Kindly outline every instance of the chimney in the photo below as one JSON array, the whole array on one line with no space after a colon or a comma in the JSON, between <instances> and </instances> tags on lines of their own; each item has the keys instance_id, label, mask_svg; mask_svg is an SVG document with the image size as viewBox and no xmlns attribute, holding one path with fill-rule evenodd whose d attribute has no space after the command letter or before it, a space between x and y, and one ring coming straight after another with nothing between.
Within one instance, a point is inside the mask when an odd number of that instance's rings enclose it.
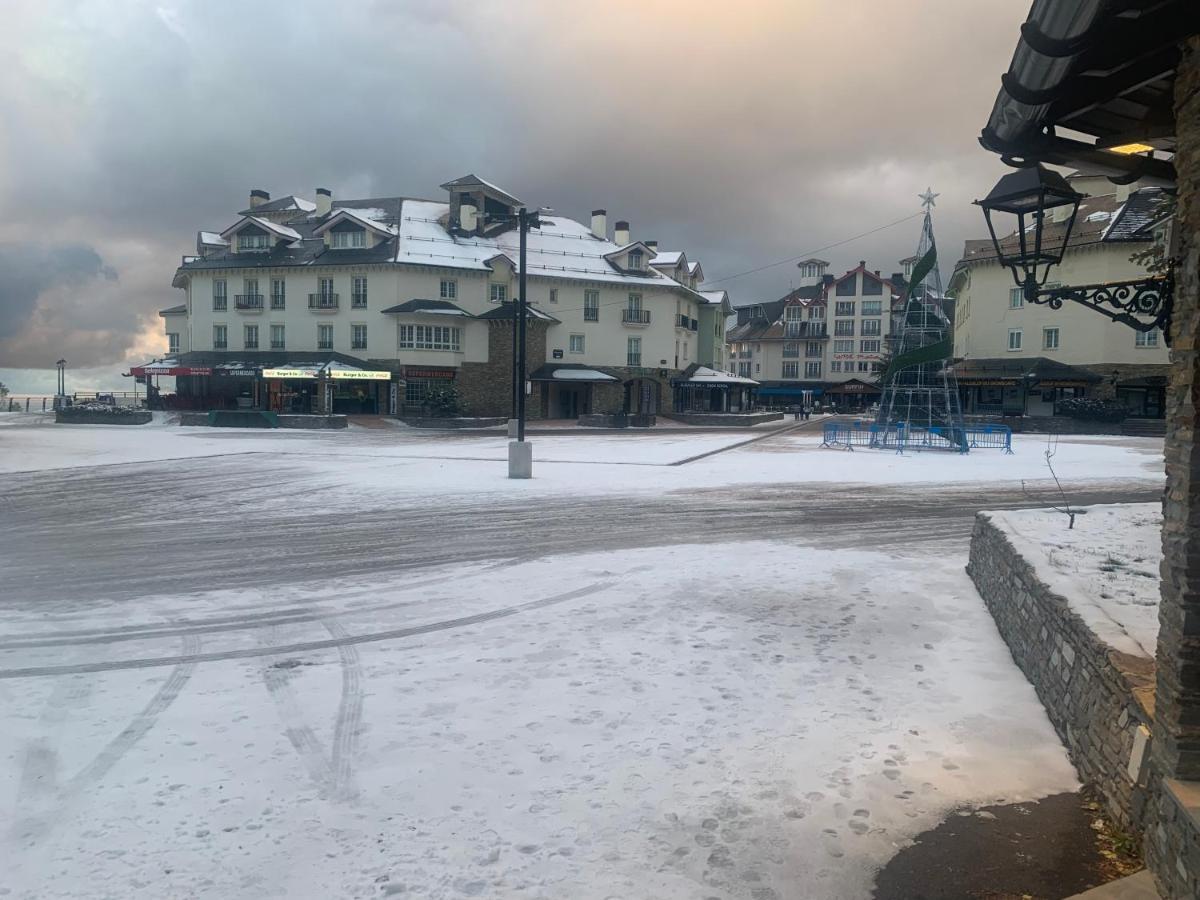
<instances>
[{"instance_id":1,"label":"chimney","mask_svg":"<svg viewBox=\"0 0 1200 900\"><path fill-rule=\"evenodd\" d=\"M473 199L464 195L459 208L459 226L462 231L469 234L475 233L477 226L477 209Z\"/></svg>"},{"instance_id":2,"label":"chimney","mask_svg":"<svg viewBox=\"0 0 1200 900\"><path fill-rule=\"evenodd\" d=\"M614 234L614 243L618 246L624 246L630 242L630 224L626 221L619 221L615 223Z\"/></svg>"},{"instance_id":3,"label":"chimney","mask_svg":"<svg viewBox=\"0 0 1200 900\"><path fill-rule=\"evenodd\" d=\"M330 190L326 188L316 188L315 193L316 208L315 213L319 218L327 215L331 212L332 195Z\"/></svg>"},{"instance_id":4,"label":"chimney","mask_svg":"<svg viewBox=\"0 0 1200 900\"><path fill-rule=\"evenodd\" d=\"M1132 182L1123 184L1116 184L1115 198L1118 203L1123 203L1127 201L1131 193L1137 189L1137 182Z\"/></svg>"},{"instance_id":5,"label":"chimney","mask_svg":"<svg viewBox=\"0 0 1200 900\"><path fill-rule=\"evenodd\" d=\"M905 283L905 276L903 272L892 272L890 280L896 285L900 285Z\"/></svg>"},{"instance_id":6,"label":"chimney","mask_svg":"<svg viewBox=\"0 0 1200 900\"><path fill-rule=\"evenodd\" d=\"M860 268L864 268L865 270L865 260L860 260L859 265Z\"/></svg>"},{"instance_id":7,"label":"chimney","mask_svg":"<svg viewBox=\"0 0 1200 900\"><path fill-rule=\"evenodd\" d=\"M653 254L657 254L658 244L658 240L648 240L644 242L649 249Z\"/></svg>"},{"instance_id":8,"label":"chimney","mask_svg":"<svg viewBox=\"0 0 1200 900\"><path fill-rule=\"evenodd\" d=\"M877 277L881 276L880 275L880 270L873 270L873 274Z\"/></svg>"},{"instance_id":9,"label":"chimney","mask_svg":"<svg viewBox=\"0 0 1200 900\"><path fill-rule=\"evenodd\" d=\"M607 240L607 217L606 210L602 209L592 210L591 217L591 231L594 236L603 240Z\"/></svg>"},{"instance_id":10,"label":"chimney","mask_svg":"<svg viewBox=\"0 0 1200 900\"><path fill-rule=\"evenodd\" d=\"M251 189L249 199L249 208L253 209L269 201L271 197L269 193L260 189Z\"/></svg>"}]
</instances>

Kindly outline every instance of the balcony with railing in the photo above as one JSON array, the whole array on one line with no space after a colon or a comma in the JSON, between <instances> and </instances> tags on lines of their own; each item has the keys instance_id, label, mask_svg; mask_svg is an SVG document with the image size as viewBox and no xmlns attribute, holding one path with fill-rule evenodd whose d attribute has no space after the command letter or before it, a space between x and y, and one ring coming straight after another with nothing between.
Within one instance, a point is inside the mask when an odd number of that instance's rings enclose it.
<instances>
[{"instance_id":1,"label":"balcony with railing","mask_svg":"<svg viewBox=\"0 0 1200 900\"><path fill-rule=\"evenodd\" d=\"M829 337L826 322L806 321L804 322L787 322L785 329L785 336L789 338L804 338L821 339Z\"/></svg>"},{"instance_id":2,"label":"balcony with railing","mask_svg":"<svg viewBox=\"0 0 1200 900\"><path fill-rule=\"evenodd\" d=\"M310 310L319 312L323 311L336 312L339 307L339 295L336 293L313 293L308 295L308 304Z\"/></svg>"},{"instance_id":3,"label":"balcony with railing","mask_svg":"<svg viewBox=\"0 0 1200 900\"><path fill-rule=\"evenodd\" d=\"M641 326L646 326L650 324L651 318L651 314L649 310L629 308L622 310L622 323L626 325Z\"/></svg>"},{"instance_id":4,"label":"balcony with railing","mask_svg":"<svg viewBox=\"0 0 1200 900\"><path fill-rule=\"evenodd\" d=\"M235 308L240 311L249 312L262 312L264 307L264 297L260 294L241 294L235 296Z\"/></svg>"}]
</instances>

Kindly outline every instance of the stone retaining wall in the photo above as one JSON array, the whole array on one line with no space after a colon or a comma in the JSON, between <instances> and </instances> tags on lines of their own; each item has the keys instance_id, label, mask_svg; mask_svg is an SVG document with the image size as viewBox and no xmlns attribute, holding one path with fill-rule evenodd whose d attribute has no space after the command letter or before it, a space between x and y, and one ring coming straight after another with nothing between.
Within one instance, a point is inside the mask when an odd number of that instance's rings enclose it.
<instances>
[{"instance_id":1,"label":"stone retaining wall","mask_svg":"<svg viewBox=\"0 0 1200 900\"><path fill-rule=\"evenodd\" d=\"M1110 817L1129 835L1140 842L1148 816L1148 744L1153 713L1154 661L1118 652L1100 640L1062 598L1048 589L986 512L977 514L971 545L968 572L993 617L1017 664L1033 685L1082 780L1098 789Z\"/></svg>"},{"instance_id":2,"label":"stone retaining wall","mask_svg":"<svg viewBox=\"0 0 1200 900\"><path fill-rule=\"evenodd\" d=\"M717 426L740 427L756 425L762 423L784 419L783 413L761 412L763 413L674 413L664 414L664 417L689 425L700 426Z\"/></svg>"},{"instance_id":3,"label":"stone retaining wall","mask_svg":"<svg viewBox=\"0 0 1200 900\"><path fill-rule=\"evenodd\" d=\"M502 417L481 418L461 417L448 417L444 418L430 417L406 417L399 417L406 424L412 427L450 430L484 428L492 428L505 425L508 420Z\"/></svg>"},{"instance_id":4,"label":"stone retaining wall","mask_svg":"<svg viewBox=\"0 0 1200 900\"><path fill-rule=\"evenodd\" d=\"M150 423L152 419L152 413L146 410L119 414L110 414L98 411L72 410L56 410L55 422L63 424L118 425L141 425Z\"/></svg>"}]
</instances>

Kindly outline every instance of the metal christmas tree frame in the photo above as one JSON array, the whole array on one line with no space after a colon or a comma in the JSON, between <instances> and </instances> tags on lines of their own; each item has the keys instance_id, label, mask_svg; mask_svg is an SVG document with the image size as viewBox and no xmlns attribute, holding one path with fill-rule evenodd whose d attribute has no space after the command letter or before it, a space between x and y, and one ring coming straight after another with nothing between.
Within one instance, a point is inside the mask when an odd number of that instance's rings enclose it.
<instances>
[{"instance_id":1,"label":"metal christmas tree frame","mask_svg":"<svg viewBox=\"0 0 1200 900\"><path fill-rule=\"evenodd\" d=\"M922 196L925 216L917 254L918 261L904 295L894 309L889 363L880 378L884 388L871 446L893 448L900 452L906 449L940 449L968 453L969 446L956 379L950 366L953 350L952 324L943 308L943 290L937 259L931 213L937 195L928 190Z\"/></svg>"}]
</instances>

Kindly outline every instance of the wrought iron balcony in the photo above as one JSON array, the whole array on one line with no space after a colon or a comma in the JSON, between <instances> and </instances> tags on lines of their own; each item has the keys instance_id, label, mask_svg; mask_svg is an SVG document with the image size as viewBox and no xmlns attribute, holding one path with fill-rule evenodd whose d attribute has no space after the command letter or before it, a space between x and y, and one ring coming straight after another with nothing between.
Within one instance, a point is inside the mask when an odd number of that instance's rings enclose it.
<instances>
[{"instance_id":1,"label":"wrought iron balcony","mask_svg":"<svg viewBox=\"0 0 1200 900\"><path fill-rule=\"evenodd\" d=\"M310 310L320 310L336 311L339 306L339 295L336 293L313 293L308 295L308 304Z\"/></svg>"},{"instance_id":2,"label":"wrought iron balcony","mask_svg":"<svg viewBox=\"0 0 1200 900\"><path fill-rule=\"evenodd\" d=\"M627 309L622 310L622 323L629 325L649 325L651 320L651 314L649 310L639 309Z\"/></svg>"},{"instance_id":3,"label":"wrought iron balcony","mask_svg":"<svg viewBox=\"0 0 1200 900\"><path fill-rule=\"evenodd\" d=\"M789 338L811 338L815 339L828 337L828 328L825 322L808 321L804 322L788 322L785 327L785 336Z\"/></svg>"},{"instance_id":4,"label":"wrought iron balcony","mask_svg":"<svg viewBox=\"0 0 1200 900\"><path fill-rule=\"evenodd\" d=\"M260 294L242 294L240 295L235 295L235 306L237 310L248 311L262 311L264 307L264 297Z\"/></svg>"}]
</instances>

